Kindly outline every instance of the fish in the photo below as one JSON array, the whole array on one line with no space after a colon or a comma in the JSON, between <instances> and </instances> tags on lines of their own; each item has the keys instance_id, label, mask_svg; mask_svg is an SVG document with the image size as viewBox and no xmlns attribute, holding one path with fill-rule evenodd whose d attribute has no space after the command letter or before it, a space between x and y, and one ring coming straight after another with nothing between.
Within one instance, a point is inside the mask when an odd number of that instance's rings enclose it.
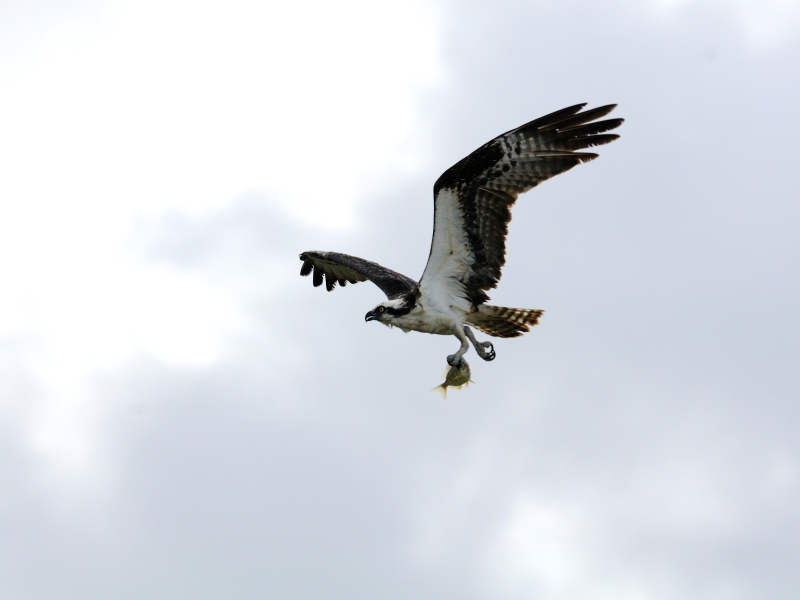
<instances>
[{"instance_id":1,"label":"fish","mask_svg":"<svg viewBox=\"0 0 800 600\"><path fill-rule=\"evenodd\" d=\"M441 393L446 400L448 388L461 389L462 387L467 387L469 383L474 383L471 379L471 370L466 360L462 358L458 365L449 367L444 373L445 381L440 385L430 391L437 391Z\"/></svg>"}]
</instances>

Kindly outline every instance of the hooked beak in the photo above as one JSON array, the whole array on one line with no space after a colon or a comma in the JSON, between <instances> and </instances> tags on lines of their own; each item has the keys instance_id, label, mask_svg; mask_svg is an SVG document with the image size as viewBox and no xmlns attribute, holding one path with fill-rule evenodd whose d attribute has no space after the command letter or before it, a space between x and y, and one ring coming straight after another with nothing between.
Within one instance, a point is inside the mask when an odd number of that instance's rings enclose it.
<instances>
[{"instance_id":1,"label":"hooked beak","mask_svg":"<svg viewBox=\"0 0 800 600\"><path fill-rule=\"evenodd\" d=\"M365 322L367 322L378 319L377 318L377 314L373 311L369 311L365 316Z\"/></svg>"}]
</instances>

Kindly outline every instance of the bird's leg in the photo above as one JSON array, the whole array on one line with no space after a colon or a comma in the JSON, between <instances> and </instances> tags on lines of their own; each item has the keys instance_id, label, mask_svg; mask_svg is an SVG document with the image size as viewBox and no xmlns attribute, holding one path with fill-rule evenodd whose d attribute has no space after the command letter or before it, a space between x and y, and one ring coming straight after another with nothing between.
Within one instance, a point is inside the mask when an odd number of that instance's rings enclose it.
<instances>
[{"instance_id":1,"label":"bird's leg","mask_svg":"<svg viewBox=\"0 0 800 600\"><path fill-rule=\"evenodd\" d=\"M462 356L469 350L469 342L464 330L460 325L453 326L453 334L460 340L462 345L456 354L447 356L447 361L449 365L458 367L460 365Z\"/></svg>"},{"instance_id":2,"label":"bird's leg","mask_svg":"<svg viewBox=\"0 0 800 600\"><path fill-rule=\"evenodd\" d=\"M471 329L467 326L464 326L465 334L472 343L479 356L486 361L494 360L496 356L492 342L478 342L474 336Z\"/></svg>"}]
</instances>

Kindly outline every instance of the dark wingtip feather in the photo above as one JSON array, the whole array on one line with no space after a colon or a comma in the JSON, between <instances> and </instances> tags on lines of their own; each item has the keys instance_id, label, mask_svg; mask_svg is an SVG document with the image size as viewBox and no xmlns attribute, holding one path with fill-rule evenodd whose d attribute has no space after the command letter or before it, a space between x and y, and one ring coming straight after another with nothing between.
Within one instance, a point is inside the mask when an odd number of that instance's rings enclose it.
<instances>
[{"instance_id":1,"label":"dark wingtip feather","mask_svg":"<svg viewBox=\"0 0 800 600\"><path fill-rule=\"evenodd\" d=\"M596 135L571 139L561 142L559 147L568 150L577 150L607 144L619 138L619 135L615 134L602 134L600 135Z\"/></svg>"},{"instance_id":2,"label":"dark wingtip feather","mask_svg":"<svg viewBox=\"0 0 800 600\"><path fill-rule=\"evenodd\" d=\"M322 285L323 279L323 270L317 267L313 267L313 286L318 287Z\"/></svg>"},{"instance_id":3,"label":"dark wingtip feather","mask_svg":"<svg viewBox=\"0 0 800 600\"><path fill-rule=\"evenodd\" d=\"M326 288L329 292L333 290L336 284L336 280L333 276L328 273L325 273L325 282Z\"/></svg>"},{"instance_id":4,"label":"dark wingtip feather","mask_svg":"<svg viewBox=\"0 0 800 600\"><path fill-rule=\"evenodd\" d=\"M301 276L307 276L311 273L313 266L310 260L307 260L302 254L300 259L304 260L300 273Z\"/></svg>"},{"instance_id":5,"label":"dark wingtip feather","mask_svg":"<svg viewBox=\"0 0 800 600\"><path fill-rule=\"evenodd\" d=\"M599 107L575 114L556 122L548 123L538 128L543 131L556 129L560 131L572 127L578 126L600 118L610 113L616 107L616 103Z\"/></svg>"},{"instance_id":6,"label":"dark wingtip feather","mask_svg":"<svg viewBox=\"0 0 800 600\"><path fill-rule=\"evenodd\" d=\"M604 116L608 114L614 110L618 105L615 103L597 107L585 112L586 116L591 114L591 120L595 120Z\"/></svg>"},{"instance_id":7,"label":"dark wingtip feather","mask_svg":"<svg viewBox=\"0 0 800 600\"><path fill-rule=\"evenodd\" d=\"M580 103L548 114L538 118L504 134L516 132L523 132L532 129L538 129L561 121L578 113L585 107L587 103Z\"/></svg>"},{"instance_id":8,"label":"dark wingtip feather","mask_svg":"<svg viewBox=\"0 0 800 600\"><path fill-rule=\"evenodd\" d=\"M620 126L625 120L618 117L618 119L610 119L577 125L564 128L559 128L559 137L567 136L572 137L591 135L602 133L612 130Z\"/></svg>"}]
</instances>

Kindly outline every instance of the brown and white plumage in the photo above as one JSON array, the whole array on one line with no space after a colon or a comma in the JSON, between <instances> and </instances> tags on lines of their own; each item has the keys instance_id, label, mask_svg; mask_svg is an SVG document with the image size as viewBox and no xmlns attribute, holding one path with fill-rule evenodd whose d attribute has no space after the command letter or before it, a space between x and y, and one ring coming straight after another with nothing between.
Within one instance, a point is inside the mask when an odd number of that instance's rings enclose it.
<instances>
[{"instance_id":1,"label":"brown and white plumage","mask_svg":"<svg viewBox=\"0 0 800 600\"><path fill-rule=\"evenodd\" d=\"M484 291L496 287L505 261L505 243L512 206L520 195L547 179L595 158L597 154L577 151L610 142L620 136L604 133L619 126L623 119L592 122L612 111L616 105L609 105L579 113L586 104L578 104L537 119L501 135L487 143L443 173L434 186L435 206L435 228L429 261L420 283L424 289L427 277L444 271L457 273L457 280L474 304L480 304L489 299ZM454 237L450 231L440 232L438 224L459 221L460 225Z\"/></svg>"},{"instance_id":2,"label":"brown and white plumage","mask_svg":"<svg viewBox=\"0 0 800 600\"><path fill-rule=\"evenodd\" d=\"M623 119L598 120L612 111L616 104L583 111L585 104L578 104L544 116L494 138L444 172L434 185L434 230L428 262L419 283L375 263L347 255L330 252L305 252L299 256L303 262L302 275L314 274L314 286L320 286L324 275L327 289L370 279L384 291L388 299L367 314L366 318L409 330L455 335L463 342L459 352L449 357L448 362L457 364L471 341L480 355L489 361L495 357L490 343L476 343L468 324L496 337L517 337L537 323L543 311L489 306L487 291L497 286L505 262L506 240L512 207L520 195L547 179L597 157L595 153L582 150L611 142L620 136L608 132L622 124Z\"/></svg>"}]
</instances>

